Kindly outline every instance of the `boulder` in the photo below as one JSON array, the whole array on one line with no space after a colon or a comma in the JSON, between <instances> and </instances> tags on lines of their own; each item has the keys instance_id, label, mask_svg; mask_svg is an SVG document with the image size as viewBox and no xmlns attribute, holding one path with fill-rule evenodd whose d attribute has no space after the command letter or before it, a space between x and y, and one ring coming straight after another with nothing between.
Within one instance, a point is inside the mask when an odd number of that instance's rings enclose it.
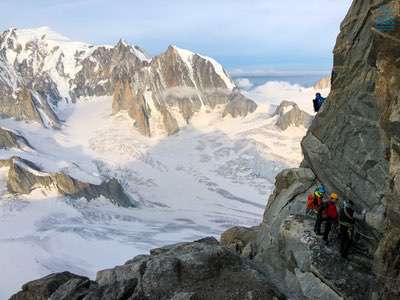
<instances>
[{"instance_id":1,"label":"boulder","mask_svg":"<svg viewBox=\"0 0 400 300\"><path fill-rule=\"evenodd\" d=\"M21 291L12 296L11 296L10 300L48 300L57 290L60 287L71 280L86 280L86 278L67 272L63 272L61 273L53 274L49 275L37 280L32 281L23 285Z\"/></svg>"},{"instance_id":2,"label":"boulder","mask_svg":"<svg viewBox=\"0 0 400 300\"><path fill-rule=\"evenodd\" d=\"M222 245L229 248L234 251L238 254L248 258L252 259L255 254L254 251L255 245L254 247L254 242L256 239L259 230L259 226L249 228L245 227L238 227L238 226L229 229L222 233L220 240L221 244Z\"/></svg>"}]
</instances>

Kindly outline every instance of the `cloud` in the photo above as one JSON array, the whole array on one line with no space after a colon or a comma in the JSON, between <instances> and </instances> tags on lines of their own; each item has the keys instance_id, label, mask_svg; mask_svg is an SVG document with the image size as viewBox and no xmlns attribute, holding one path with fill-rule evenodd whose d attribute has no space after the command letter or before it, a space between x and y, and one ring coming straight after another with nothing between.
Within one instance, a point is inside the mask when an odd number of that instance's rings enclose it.
<instances>
[{"instance_id":1,"label":"cloud","mask_svg":"<svg viewBox=\"0 0 400 300\"><path fill-rule=\"evenodd\" d=\"M251 83L249 79L245 78L239 78L235 80L237 86L241 89L247 90L253 87L253 83Z\"/></svg>"},{"instance_id":2,"label":"cloud","mask_svg":"<svg viewBox=\"0 0 400 300\"><path fill-rule=\"evenodd\" d=\"M171 97L181 99L190 98L199 94L195 88L185 87L172 87L174 88L169 88L165 90L163 94L164 98L168 98Z\"/></svg>"},{"instance_id":3,"label":"cloud","mask_svg":"<svg viewBox=\"0 0 400 300\"><path fill-rule=\"evenodd\" d=\"M233 77L253 77L284 76L308 76L312 75L321 76L325 76L330 73L331 70L328 68L321 68L317 70L309 69L301 69L303 68L297 69L274 69L266 67L258 67L254 68L250 67L251 68L236 68L228 72Z\"/></svg>"},{"instance_id":4,"label":"cloud","mask_svg":"<svg viewBox=\"0 0 400 300\"><path fill-rule=\"evenodd\" d=\"M215 58L231 69L249 65L263 65L272 64L278 67L287 64L291 65L297 63L308 64L314 62L329 68L331 62L331 52L341 23L352 0L333 1L329 0L310 0L306 1L290 0L273 1L257 0L248 1L230 0L210 0L196 1L174 0L167 1L161 0L144 1L124 0L114 1L112 5L107 0L62 0L58 1L42 0L22 0L20 1L0 1L0 28L49 26L74 40L105 44L115 43L120 38L125 38L130 42L141 46L152 54L157 54L165 50L169 44L174 44Z\"/></svg>"},{"instance_id":5,"label":"cloud","mask_svg":"<svg viewBox=\"0 0 400 300\"><path fill-rule=\"evenodd\" d=\"M166 99L170 98L185 99L197 96L199 96L199 93L197 89L189 87L181 86L177 86L179 87L175 87L169 88L164 91L162 96ZM218 89L207 89L202 91L204 94L209 95L228 95L231 91L228 89L216 88Z\"/></svg>"}]
</instances>

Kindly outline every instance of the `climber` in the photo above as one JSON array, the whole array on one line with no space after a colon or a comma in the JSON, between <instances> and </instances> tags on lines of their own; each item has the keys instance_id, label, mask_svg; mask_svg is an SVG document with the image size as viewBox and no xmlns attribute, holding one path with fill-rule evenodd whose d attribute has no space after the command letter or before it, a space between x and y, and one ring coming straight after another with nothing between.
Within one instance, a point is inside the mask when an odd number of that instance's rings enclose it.
<instances>
[{"instance_id":1,"label":"climber","mask_svg":"<svg viewBox=\"0 0 400 300\"><path fill-rule=\"evenodd\" d=\"M324 221L325 223L325 227L323 235L323 239L327 244L328 242L328 238L332 225L337 221L338 213L337 215L336 202L338 198L338 197L336 193L331 193L330 197L328 202L322 204L318 211L318 214L315 226L315 231L317 235L322 235L321 232L321 225Z\"/></svg>"},{"instance_id":2,"label":"climber","mask_svg":"<svg viewBox=\"0 0 400 300\"><path fill-rule=\"evenodd\" d=\"M313 101L314 111L317 112L319 111L325 100L326 99L322 97L320 93L316 93L316 96L314 100L313 98Z\"/></svg>"},{"instance_id":3,"label":"climber","mask_svg":"<svg viewBox=\"0 0 400 300\"><path fill-rule=\"evenodd\" d=\"M344 202L344 207L340 209L339 216L339 221L340 243L340 251L342 258L346 258L353 239L354 227L355 220L354 213L354 208L353 210L354 203L350 200Z\"/></svg>"},{"instance_id":4,"label":"climber","mask_svg":"<svg viewBox=\"0 0 400 300\"><path fill-rule=\"evenodd\" d=\"M323 201L323 197L326 191L324 187L322 186L315 190L314 194L309 194L307 198L307 201L306 214L311 215L314 213L317 214L318 212L319 207L322 205Z\"/></svg>"}]
</instances>

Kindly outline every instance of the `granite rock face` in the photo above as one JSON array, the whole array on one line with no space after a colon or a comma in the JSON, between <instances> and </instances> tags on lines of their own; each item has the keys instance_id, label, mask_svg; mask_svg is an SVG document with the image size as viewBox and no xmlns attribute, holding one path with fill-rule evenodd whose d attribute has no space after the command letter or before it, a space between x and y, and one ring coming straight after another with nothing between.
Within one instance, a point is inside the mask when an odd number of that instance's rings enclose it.
<instances>
[{"instance_id":1,"label":"granite rock face","mask_svg":"<svg viewBox=\"0 0 400 300\"><path fill-rule=\"evenodd\" d=\"M168 299L227 299L238 300L251 299L276 300L284 298L272 288L265 273L259 270L256 265L223 247L213 238L207 238L190 243L182 243L152 250L150 255L137 256L123 265L107 270L99 271L95 281L67 273L54 274L38 280L25 284L20 292L12 296L12 300L31 299L34 292L36 299L116 299L138 299L155 299L159 300Z\"/></svg>"},{"instance_id":2,"label":"granite rock face","mask_svg":"<svg viewBox=\"0 0 400 300\"><path fill-rule=\"evenodd\" d=\"M252 259L255 254L255 244L254 242L256 238L259 231L259 225L251 228L243 227L234 227L229 229L222 234L220 239L221 245L227 247L236 253L245 257Z\"/></svg>"},{"instance_id":3,"label":"granite rock face","mask_svg":"<svg viewBox=\"0 0 400 300\"><path fill-rule=\"evenodd\" d=\"M229 96L229 101L225 108L224 112L223 113L223 117L227 116L228 115L232 116L233 118L240 117L246 117L249 113L253 113L257 108L257 104L253 101L249 99L242 95L238 89L235 89Z\"/></svg>"},{"instance_id":4,"label":"granite rock face","mask_svg":"<svg viewBox=\"0 0 400 300\"><path fill-rule=\"evenodd\" d=\"M14 70L8 63L3 53L0 50L0 117L12 117L18 120L31 120L36 121L48 127L59 127L59 121L50 104L47 99L47 95L41 93L41 86L36 90L30 89L28 84L21 75ZM41 81L38 85L43 83Z\"/></svg>"},{"instance_id":5,"label":"granite rock face","mask_svg":"<svg viewBox=\"0 0 400 300\"><path fill-rule=\"evenodd\" d=\"M316 116L302 144L304 159L302 166L309 171L300 175L298 171L289 171L278 176L275 191L269 201L257 240L256 260L273 270L285 285L285 294L301 299L331 298L340 297L347 299L397 299L400 295L398 284L400 271L398 246L399 242L399 188L397 182L399 171L399 111L398 102L400 83L398 62L400 57L398 45L400 38L400 28L396 27L391 31L381 32L376 17L381 9L389 9L397 25L399 20L399 3L395 1L367 1L355 0L342 24L334 52L334 63L331 92L320 112ZM337 192L340 200L353 200L357 211L366 210L365 219L357 222L356 231L361 239L355 241L348 261L344 261L337 252L337 243L333 233L331 245L324 247L313 233L313 221L308 221L303 212L307 195L322 183L329 192ZM331 272L323 265L328 265L336 271ZM331 296L322 292L328 289ZM327 262L320 260L328 256Z\"/></svg>"},{"instance_id":6,"label":"granite rock face","mask_svg":"<svg viewBox=\"0 0 400 300\"><path fill-rule=\"evenodd\" d=\"M27 160L18 157L14 157L9 160L1 161L1 166L8 166L9 170L7 180L7 185L9 192L16 194L30 194L34 189L39 188L55 189L61 194L75 199L80 198L84 198L90 200L103 196L116 205L126 207L134 206L134 202L126 195L122 187L117 180L113 179L105 181L99 184L88 183L76 179L64 173L50 173L42 171L37 165Z\"/></svg>"},{"instance_id":7,"label":"granite rock face","mask_svg":"<svg viewBox=\"0 0 400 300\"><path fill-rule=\"evenodd\" d=\"M19 149L32 148L32 147L26 139L25 137L14 131L6 128L0 127L0 149L4 149L17 148Z\"/></svg>"},{"instance_id":8,"label":"granite rock face","mask_svg":"<svg viewBox=\"0 0 400 300\"><path fill-rule=\"evenodd\" d=\"M312 120L312 116L305 112L300 109L296 103L288 101L282 101L280 105L277 108L272 116L279 116L276 122L276 126L278 126L281 130L285 130L291 126L308 128L310 125Z\"/></svg>"},{"instance_id":9,"label":"granite rock face","mask_svg":"<svg viewBox=\"0 0 400 300\"><path fill-rule=\"evenodd\" d=\"M52 274L38 280L33 281L23 285L21 292L11 297L10 300L21 300L25 299L40 300L46 300L50 298L59 288L72 281L73 282L85 280L85 277L78 276L68 272L62 272L64 273ZM60 299L66 299L64 298L57 298ZM75 298L69 298L72 299L77 299Z\"/></svg>"},{"instance_id":10,"label":"granite rock face","mask_svg":"<svg viewBox=\"0 0 400 300\"><path fill-rule=\"evenodd\" d=\"M389 9L392 13L393 22L397 25L393 31L385 32L380 32L379 28L372 28L373 34L373 42L369 59L370 64L376 68L377 72L375 83L375 91L377 103L380 113L380 124L384 132L386 145L385 158L387 159L389 167L389 172L387 177L385 195L383 201L385 209L385 219L383 229L383 237L376 253L376 268L375 272L379 275L383 290L381 297L388 299L400 298L400 288L398 284L400 280L400 255L399 251L400 237L400 140L400 97L399 93L400 89L400 50L399 46L400 42L400 3L397 1L385 1L382 7Z\"/></svg>"},{"instance_id":11,"label":"granite rock face","mask_svg":"<svg viewBox=\"0 0 400 300\"><path fill-rule=\"evenodd\" d=\"M71 84L72 90L70 94L74 102L81 97L104 96L112 95L114 91L116 82L124 74L133 74L141 68L147 66L150 59L144 51L138 47L129 45L121 39L115 47L109 47L103 46L95 47L94 51L80 62L81 68L74 77Z\"/></svg>"},{"instance_id":12,"label":"granite rock face","mask_svg":"<svg viewBox=\"0 0 400 300\"><path fill-rule=\"evenodd\" d=\"M388 160L389 146L381 119L387 106L378 85L382 78L376 54L377 50L387 48L384 42L392 38L384 36L376 28L374 16L381 5L393 5L396 1L354 1L352 6L341 26L341 32L338 37L334 53L334 66L332 74L332 90L322 110L315 118L306 137L302 142L302 146L306 164L311 167L319 179L330 189L339 191L340 196L351 200L356 203L359 207L368 209L370 215L374 215L383 220L386 179L389 172L389 164ZM375 231L382 233L383 228L374 223Z\"/></svg>"},{"instance_id":13,"label":"granite rock face","mask_svg":"<svg viewBox=\"0 0 400 300\"><path fill-rule=\"evenodd\" d=\"M330 236L330 245L325 245L320 236L316 236L314 232L315 217L305 214L307 195L312 193L321 184L311 170L302 168L286 170L279 174L276 179L276 187L268 202L260 229L255 240L255 261L269 269L278 279L282 283L281 290L286 296L299 299L368 299L371 295L371 291L363 286L377 287L377 279L372 271L373 265L373 256L376 245L368 240L359 240L353 244L357 246L358 252L352 251L348 260L342 259L339 252L339 242L337 238L337 233L334 229ZM364 235L368 234L367 228L358 228Z\"/></svg>"},{"instance_id":14,"label":"granite rock face","mask_svg":"<svg viewBox=\"0 0 400 300\"><path fill-rule=\"evenodd\" d=\"M221 65L211 59L171 45L166 52L152 59L149 65L136 72L129 72L123 75L116 81L113 102L113 112L115 113L121 110L128 110L130 115L135 121L135 125L142 134L149 136L161 124L167 134L173 134L182 127L189 123L194 114L205 108L215 109L219 105L225 106L223 117L229 114L233 117L244 116L255 111L257 105L251 100L244 97L236 88L234 83Z\"/></svg>"},{"instance_id":15,"label":"granite rock face","mask_svg":"<svg viewBox=\"0 0 400 300\"><path fill-rule=\"evenodd\" d=\"M324 77L317 81L313 86L315 90L319 90L320 91L322 90L326 90L331 88L331 78L329 75L328 77Z\"/></svg>"}]
</instances>

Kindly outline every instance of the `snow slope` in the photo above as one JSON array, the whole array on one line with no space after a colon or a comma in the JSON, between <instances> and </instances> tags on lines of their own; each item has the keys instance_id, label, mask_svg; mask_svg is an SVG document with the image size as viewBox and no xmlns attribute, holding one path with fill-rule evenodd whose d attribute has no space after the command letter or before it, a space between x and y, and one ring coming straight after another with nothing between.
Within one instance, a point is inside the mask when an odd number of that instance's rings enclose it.
<instances>
[{"instance_id":1,"label":"snow slope","mask_svg":"<svg viewBox=\"0 0 400 300\"><path fill-rule=\"evenodd\" d=\"M232 80L225 72L221 64L220 64L212 58L194 53L188 50L180 48L173 46L173 47L178 53L182 60L184 61L188 68L191 75L193 84L195 85L195 81L193 77L193 63L192 63L194 54L195 55L197 55L211 63L217 75L219 76L226 86L227 90L231 90L236 87L235 83Z\"/></svg>"},{"instance_id":2,"label":"snow slope","mask_svg":"<svg viewBox=\"0 0 400 300\"><path fill-rule=\"evenodd\" d=\"M7 170L3 168L0 173L0 263L3 275L0 284L0 299L5 299L18 289L22 283L49 273L66 270L94 277L97 270L120 264L138 254L143 253L154 247L186 240L191 240L210 235L217 236L227 228L236 225L252 226L259 223L268 197L273 188L275 175L282 169L298 165L301 159L300 141L306 130L302 128L290 128L283 132L274 126L275 120L261 110L244 119L221 118L221 112L208 113L204 110L193 117L192 124L171 137L157 136L148 139L133 129L132 119L123 113L111 116L111 98L105 97L66 106L62 109L67 125L60 130L45 129L26 123L0 119L0 126L12 128L27 137L35 150L23 153L18 150L0 151L0 157L6 158L12 155L20 155L33 161L48 171L62 170L79 178L94 182L110 175L118 178L128 193L140 203L140 207L130 209L114 207L105 198L88 203L82 200L73 201L57 196L54 191L37 190L30 195L17 198L7 194L5 178Z\"/></svg>"}]
</instances>

